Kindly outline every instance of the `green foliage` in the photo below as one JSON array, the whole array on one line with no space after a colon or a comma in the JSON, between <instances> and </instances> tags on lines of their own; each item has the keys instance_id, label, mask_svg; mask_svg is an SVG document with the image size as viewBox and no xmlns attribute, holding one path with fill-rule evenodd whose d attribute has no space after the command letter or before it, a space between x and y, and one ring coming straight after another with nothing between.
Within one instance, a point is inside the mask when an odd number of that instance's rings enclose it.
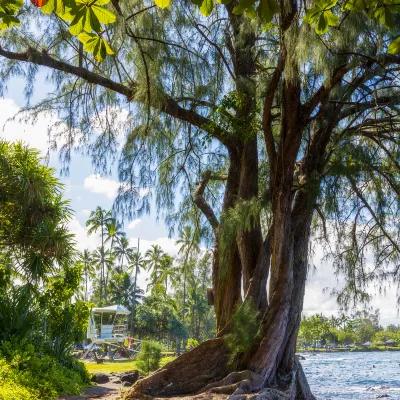
<instances>
[{"instance_id":1,"label":"green foliage","mask_svg":"<svg viewBox=\"0 0 400 400\"><path fill-rule=\"evenodd\" d=\"M23 0L0 0L0 30L5 29L11 28L14 26L20 25L20 20L15 16L23 6L24 4Z\"/></svg>"},{"instance_id":2,"label":"green foliage","mask_svg":"<svg viewBox=\"0 0 400 400\"><path fill-rule=\"evenodd\" d=\"M395 326L389 326L385 331L379 324L379 311L372 313L365 311L356 311L353 315L349 316L342 314L338 317L332 316L329 318L321 314L313 315L309 317L303 316L301 323L298 339L299 345L305 347L310 346L332 344L337 344L341 346L356 345L362 345L367 342L379 343L382 345L389 340L393 340L394 344L400 342L400 328Z\"/></svg>"},{"instance_id":3,"label":"green foliage","mask_svg":"<svg viewBox=\"0 0 400 400\"><path fill-rule=\"evenodd\" d=\"M260 125L259 117L256 109L252 106L250 112L247 112L249 105L252 101L246 94L235 91L231 91L221 99L220 103L215 107L209 116L210 122L206 128L209 132L204 141L203 146L211 140L212 132L216 129L223 129L225 136L233 133L239 136L241 140L245 142L249 139L254 137L259 129Z\"/></svg>"},{"instance_id":4,"label":"green foliage","mask_svg":"<svg viewBox=\"0 0 400 400\"><path fill-rule=\"evenodd\" d=\"M169 295L166 299L163 292L160 294L154 294L145 298L142 304L139 304L136 309L136 320L134 326L135 330L135 334L142 338L151 339L156 339L160 341L166 338L175 341L179 341L186 337L186 329L176 312L176 304Z\"/></svg>"},{"instance_id":5,"label":"green foliage","mask_svg":"<svg viewBox=\"0 0 400 400\"><path fill-rule=\"evenodd\" d=\"M116 15L104 6L108 4L110 0L49 0L41 7L43 14L49 14L53 13L57 14L60 18L69 23L69 32L74 35L84 44L85 51L93 53L96 60L103 61L107 54L114 54L106 40L102 37L103 33L103 25L111 24L116 21ZM1 0L0 5L0 29L6 29L20 24L19 18L15 16L25 4L20 0Z\"/></svg>"},{"instance_id":6,"label":"green foliage","mask_svg":"<svg viewBox=\"0 0 400 400\"><path fill-rule=\"evenodd\" d=\"M79 40L84 44L84 50L88 52L93 52L94 56L97 61L103 61L106 57L107 54L111 55L115 53L114 52L109 45L105 39L98 35L93 33L81 32L78 36Z\"/></svg>"},{"instance_id":7,"label":"green foliage","mask_svg":"<svg viewBox=\"0 0 400 400\"><path fill-rule=\"evenodd\" d=\"M35 331L40 323L40 314L37 303L34 299L32 293L32 288L28 286L23 287L12 287L7 291L0 289L0 342L7 341L13 338L17 338L21 340L25 339Z\"/></svg>"},{"instance_id":8,"label":"green foliage","mask_svg":"<svg viewBox=\"0 0 400 400\"><path fill-rule=\"evenodd\" d=\"M85 367L70 355L70 361L68 366L59 362L51 356L38 351L34 345L25 340L17 340L13 339L8 342L2 342L0 346L0 380L2 384L0 388L0 399L5 400L12 400L20 398L24 395L29 399L39 399L48 400L53 399L63 394L77 394L85 387L89 384L89 377ZM15 395L9 388L15 386Z\"/></svg>"},{"instance_id":9,"label":"green foliage","mask_svg":"<svg viewBox=\"0 0 400 400\"><path fill-rule=\"evenodd\" d=\"M318 0L320 1L315 1L316 7L307 10L304 20L304 22L311 24L315 24L315 32L318 34L323 34L327 32L329 28L329 26L333 26L337 25L339 20L337 16L332 13L331 9L337 4L337 0L328 0L322 1Z\"/></svg>"},{"instance_id":10,"label":"green foliage","mask_svg":"<svg viewBox=\"0 0 400 400\"><path fill-rule=\"evenodd\" d=\"M242 359L254 344L259 333L259 328L258 313L251 299L249 299L242 303L238 308L232 319L232 326L229 334L224 336L224 340L230 352L230 357L229 362L231 367L235 369Z\"/></svg>"},{"instance_id":11,"label":"green foliage","mask_svg":"<svg viewBox=\"0 0 400 400\"><path fill-rule=\"evenodd\" d=\"M220 229L220 247L221 271L224 272L223 265L230 265L225 261L230 257L229 250L229 246L237 237L240 233L249 231L259 224L259 217L263 207L262 202L256 198L249 200L240 200L235 203L234 207L232 207L222 215Z\"/></svg>"},{"instance_id":12,"label":"green foliage","mask_svg":"<svg viewBox=\"0 0 400 400\"><path fill-rule=\"evenodd\" d=\"M137 365L139 370L146 375L158 369L160 365L161 358L162 346L158 342L145 340L141 342L141 347L136 359L137 361Z\"/></svg>"},{"instance_id":13,"label":"green foliage","mask_svg":"<svg viewBox=\"0 0 400 400\"><path fill-rule=\"evenodd\" d=\"M192 338L189 338L187 341L187 343L185 347L186 350L190 350L199 345L199 343L196 339Z\"/></svg>"},{"instance_id":14,"label":"green foliage","mask_svg":"<svg viewBox=\"0 0 400 400\"><path fill-rule=\"evenodd\" d=\"M75 255L73 237L68 231L67 224L71 215L71 211L66 201L62 199L61 191L63 187L54 175L54 170L42 164L42 159L37 151L27 147L20 143L13 144L0 140L0 241L3 252L10 254L14 267L14 272L18 272L22 279L36 283L46 279L52 273L56 272L56 264L61 268L66 267Z\"/></svg>"}]
</instances>

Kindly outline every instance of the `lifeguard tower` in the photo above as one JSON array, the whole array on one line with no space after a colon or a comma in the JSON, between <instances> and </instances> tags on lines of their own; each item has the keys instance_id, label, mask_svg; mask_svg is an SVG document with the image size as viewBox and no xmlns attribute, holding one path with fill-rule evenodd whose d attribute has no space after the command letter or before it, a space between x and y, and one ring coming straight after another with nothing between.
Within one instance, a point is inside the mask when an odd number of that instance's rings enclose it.
<instances>
[{"instance_id":1,"label":"lifeguard tower","mask_svg":"<svg viewBox=\"0 0 400 400\"><path fill-rule=\"evenodd\" d=\"M128 330L127 317L130 313L130 311L121 305L113 305L107 307L97 308L93 308L90 315L87 332L87 338L91 340L91 344L85 352L83 358L93 349L95 345L101 345L106 344L112 347L120 348L126 352L131 359L139 350L141 341L140 340L129 337ZM123 344L126 340L131 344L133 348L128 348Z\"/></svg>"}]
</instances>

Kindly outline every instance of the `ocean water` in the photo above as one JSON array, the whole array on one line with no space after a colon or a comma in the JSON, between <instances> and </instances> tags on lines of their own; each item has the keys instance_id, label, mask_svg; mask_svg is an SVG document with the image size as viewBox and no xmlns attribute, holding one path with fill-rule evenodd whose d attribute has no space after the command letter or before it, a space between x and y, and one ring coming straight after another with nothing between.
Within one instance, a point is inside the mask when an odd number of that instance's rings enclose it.
<instances>
[{"instance_id":1,"label":"ocean water","mask_svg":"<svg viewBox=\"0 0 400 400\"><path fill-rule=\"evenodd\" d=\"M301 362L313 393L318 399L343 400L351 399L356 400L366 400L380 398L384 398L390 400L400 400L400 352L392 351L394 352L387 351L383 352L366 352L352 353L348 352L340 353L317 353L314 355L307 353L302 354L306 359ZM385 394L390 397L378 397Z\"/></svg>"}]
</instances>

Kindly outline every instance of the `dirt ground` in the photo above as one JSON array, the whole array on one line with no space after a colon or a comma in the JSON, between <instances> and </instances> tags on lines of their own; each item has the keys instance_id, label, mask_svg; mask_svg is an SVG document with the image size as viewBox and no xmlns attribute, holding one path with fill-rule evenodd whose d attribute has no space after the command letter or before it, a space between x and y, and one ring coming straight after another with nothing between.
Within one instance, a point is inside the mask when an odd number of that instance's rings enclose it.
<instances>
[{"instance_id":1,"label":"dirt ground","mask_svg":"<svg viewBox=\"0 0 400 400\"><path fill-rule=\"evenodd\" d=\"M84 393L80 395L64 396L58 400L86 400L90 399L105 400L116 400L121 398L122 392L130 388L123 387L119 380L119 377L110 375L110 381L106 383L102 384L96 384L96 386L89 387Z\"/></svg>"}]
</instances>

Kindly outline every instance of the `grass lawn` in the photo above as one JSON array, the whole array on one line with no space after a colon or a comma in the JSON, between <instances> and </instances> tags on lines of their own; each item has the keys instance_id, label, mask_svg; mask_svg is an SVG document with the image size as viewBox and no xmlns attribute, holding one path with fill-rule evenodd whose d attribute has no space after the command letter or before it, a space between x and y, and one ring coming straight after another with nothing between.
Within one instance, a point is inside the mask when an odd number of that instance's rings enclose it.
<instances>
[{"instance_id":1,"label":"grass lawn","mask_svg":"<svg viewBox=\"0 0 400 400\"><path fill-rule=\"evenodd\" d=\"M114 361L106 361L102 364L98 364L93 362L84 362L85 366L89 372L93 374L96 373L102 373L109 374L112 372L123 372L131 370L137 369L136 361L132 360L118 360ZM177 357L166 357L162 359L160 365L162 367L176 358Z\"/></svg>"}]
</instances>

